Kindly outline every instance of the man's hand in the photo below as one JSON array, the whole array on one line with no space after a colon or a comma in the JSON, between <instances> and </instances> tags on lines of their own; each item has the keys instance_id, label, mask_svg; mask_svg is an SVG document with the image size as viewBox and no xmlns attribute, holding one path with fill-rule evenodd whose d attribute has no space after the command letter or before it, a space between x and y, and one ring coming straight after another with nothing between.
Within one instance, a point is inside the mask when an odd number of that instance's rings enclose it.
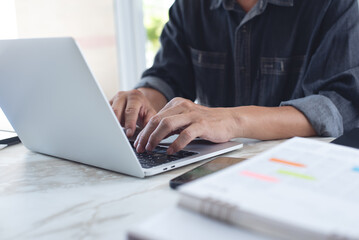
<instances>
[{"instance_id":1,"label":"man's hand","mask_svg":"<svg viewBox=\"0 0 359 240\"><path fill-rule=\"evenodd\" d=\"M125 128L127 137L132 137L135 132L137 123L140 127L144 127L148 123L152 116L154 116L161 107L167 102L164 96L159 92L153 89L146 88L134 89L136 90L118 92L110 101L112 108L121 125Z\"/></svg>"},{"instance_id":2,"label":"man's hand","mask_svg":"<svg viewBox=\"0 0 359 240\"><path fill-rule=\"evenodd\" d=\"M209 108L193 103L192 101L181 98L175 98L166 105L158 114L154 116L140 133L137 138L134 145L138 152L151 151L159 144L161 140L172 134L179 133L178 137L170 146L167 151L168 154L172 154L180 150L197 137L217 143L229 141L233 137L235 132L238 132L238 127L233 116L229 108Z\"/></svg>"}]
</instances>

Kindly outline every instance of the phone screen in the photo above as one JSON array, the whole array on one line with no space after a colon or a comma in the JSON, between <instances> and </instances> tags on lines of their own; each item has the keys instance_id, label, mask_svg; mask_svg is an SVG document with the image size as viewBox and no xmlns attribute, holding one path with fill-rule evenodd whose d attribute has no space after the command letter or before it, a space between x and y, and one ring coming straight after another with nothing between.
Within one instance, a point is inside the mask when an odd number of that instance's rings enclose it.
<instances>
[{"instance_id":1,"label":"phone screen","mask_svg":"<svg viewBox=\"0 0 359 240\"><path fill-rule=\"evenodd\" d=\"M223 157L219 157L215 159L197 167L175 178L170 181L170 187L174 189L175 189L181 185L207 175L235 164L241 162L247 158L237 158Z\"/></svg>"}]
</instances>

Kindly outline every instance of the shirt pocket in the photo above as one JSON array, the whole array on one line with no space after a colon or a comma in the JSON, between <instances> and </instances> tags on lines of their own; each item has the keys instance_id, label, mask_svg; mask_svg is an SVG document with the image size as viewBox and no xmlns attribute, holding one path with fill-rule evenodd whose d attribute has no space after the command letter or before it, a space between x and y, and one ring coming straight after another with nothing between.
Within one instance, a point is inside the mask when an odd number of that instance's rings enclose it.
<instances>
[{"instance_id":1,"label":"shirt pocket","mask_svg":"<svg viewBox=\"0 0 359 240\"><path fill-rule=\"evenodd\" d=\"M227 54L223 52L213 52L203 51L191 48L190 49L192 62L194 73L197 99L200 104L207 106L221 106L225 96L225 74L226 60Z\"/></svg>"},{"instance_id":2,"label":"shirt pocket","mask_svg":"<svg viewBox=\"0 0 359 240\"><path fill-rule=\"evenodd\" d=\"M278 58L260 57L260 85L259 104L263 106L278 106L282 101L290 99L302 72L303 72L303 64L306 56L292 56L294 57L282 58Z\"/></svg>"}]
</instances>

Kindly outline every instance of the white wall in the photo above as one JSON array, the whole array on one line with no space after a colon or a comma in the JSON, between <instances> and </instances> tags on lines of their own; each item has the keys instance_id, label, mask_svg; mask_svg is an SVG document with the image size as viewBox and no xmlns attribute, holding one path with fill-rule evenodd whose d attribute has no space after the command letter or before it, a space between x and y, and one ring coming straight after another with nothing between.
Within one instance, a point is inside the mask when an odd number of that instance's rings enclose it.
<instances>
[{"instance_id":1,"label":"white wall","mask_svg":"<svg viewBox=\"0 0 359 240\"><path fill-rule=\"evenodd\" d=\"M0 39L4 39L15 38L17 37L17 27L16 18L15 1L13 0L0 0Z\"/></svg>"}]
</instances>

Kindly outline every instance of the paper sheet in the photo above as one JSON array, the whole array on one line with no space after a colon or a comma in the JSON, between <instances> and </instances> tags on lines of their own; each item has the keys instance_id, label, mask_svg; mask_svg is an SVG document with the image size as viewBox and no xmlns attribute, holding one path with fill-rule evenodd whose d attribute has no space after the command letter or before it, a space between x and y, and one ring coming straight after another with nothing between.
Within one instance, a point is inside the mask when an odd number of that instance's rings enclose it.
<instances>
[{"instance_id":1,"label":"paper sheet","mask_svg":"<svg viewBox=\"0 0 359 240\"><path fill-rule=\"evenodd\" d=\"M248 240L270 240L271 238L260 235L256 233L250 232L247 230L234 227L183 209L176 207L172 207L159 213L142 223L137 224L130 229L129 235L134 237L129 239L163 239L172 240L195 239L218 240L218 239L233 240L243 239Z\"/></svg>"},{"instance_id":2,"label":"paper sheet","mask_svg":"<svg viewBox=\"0 0 359 240\"><path fill-rule=\"evenodd\" d=\"M283 222L307 229L313 229L324 234L334 234L359 237L359 150L318 141L300 138L294 138L281 145L250 160L229 168L184 187L182 191L201 198L210 198L236 206L240 209Z\"/></svg>"},{"instance_id":3,"label":"paper sheet","mask_svg":"<svg viewBox=\"0 0 359 240\"><path fill-rule=\"evenodd\" d=\"M11 125L7 119L5 115L1 109L0 107L0 130L13 131L14 131L14 130Z\"/></svg>"},{"instance_id":4,"label":"paper sheet","mask_svg":"<svg viewBox=\"0 0 359 240\"><path fill-rule=\"evenodd\" d=\"M12 132L2 131L0 129L0 140L6 139L9 138L15 137L18 135L14 132Z\"/></svg>"}]
</instances>

